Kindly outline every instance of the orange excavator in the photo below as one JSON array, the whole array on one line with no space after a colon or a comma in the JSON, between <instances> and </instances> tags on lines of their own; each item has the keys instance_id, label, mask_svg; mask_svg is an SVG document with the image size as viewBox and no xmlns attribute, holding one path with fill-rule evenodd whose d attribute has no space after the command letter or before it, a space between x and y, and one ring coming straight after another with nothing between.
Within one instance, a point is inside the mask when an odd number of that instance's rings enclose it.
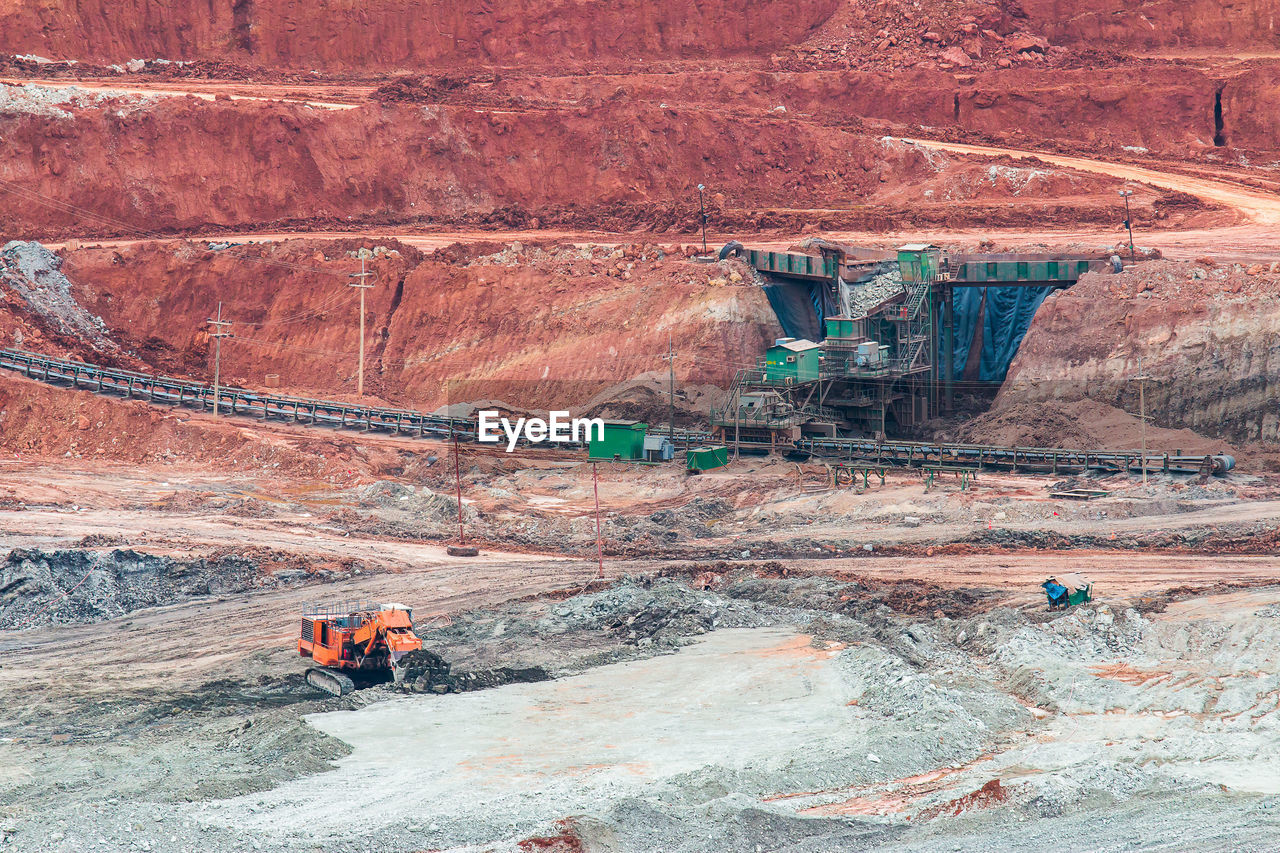
<instances>
[{"instance_id":1,"label":"orange excavator","mask_svg":"<svg viewBox=\"0 0 1280 853\"><path fill-rule=\"evenodd\" d=\"M336 696L343 696L360 687L402 679L403 671L397 664L406 653L421 649L422 641L412 631L412 610L400 604L376 604L369 602L347 602L333 605L314 605L304 608L298 650L300 656L309 658L319 665L306 669L306 681L314 687Z\"/></svg>"}]
</instances>

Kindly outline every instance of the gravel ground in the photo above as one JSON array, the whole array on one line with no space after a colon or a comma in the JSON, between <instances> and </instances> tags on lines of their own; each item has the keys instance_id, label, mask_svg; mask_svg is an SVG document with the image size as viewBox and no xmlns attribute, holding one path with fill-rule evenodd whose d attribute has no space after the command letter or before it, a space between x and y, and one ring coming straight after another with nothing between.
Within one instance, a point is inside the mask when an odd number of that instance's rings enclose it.
<instances>
[{"instance_id":1,"label":"gravel ground","mask_svg":"<svg viewBox=\"0 0 1280 853\"><path fill-rule=\"evenodd\" d=\"M32 311L47 321L61 333L77 337L102 352L118 352L119 347L109 339L106 324L102 319L83 308L72 295L70 282L61 271L62 259L38 242L10 241L0 251L0 286L14 290ZM0 98L8 87L0 85ZM1 111L5 103L0 99Z\"/></svg>"},{"instance_id":2,"label":"gravel ground","mask_svg":"<svg viewBox=\"0 0 1280 853\"><path fill-rule=\"evenodd\" d=\"M69 685L57 708L0 702L11 736L0 744L0 828L15 849L280 851L454 849L512 850L578 844L587 850L983 850L1128 850L1158 839L1160 849L1269 849L1280 783L1274 716L1280 684L1273 665L1280 641L1280 590L1260 589L1176 601L1153 616L1102 603L1052 615L1038 608L959 608L955 617L897 612L894 596L847 581L690 566L668 577L638 576L570 596L537 597L417 624L430 649L446 654L457 671L543 666L552 680L447 695L399 694L385 685L336 700L314 695L286 652L255 654L230 678L183 691L126 691L112 702ZM238 599L202 607L248 607Z\"/></svg>"}]
</instances>

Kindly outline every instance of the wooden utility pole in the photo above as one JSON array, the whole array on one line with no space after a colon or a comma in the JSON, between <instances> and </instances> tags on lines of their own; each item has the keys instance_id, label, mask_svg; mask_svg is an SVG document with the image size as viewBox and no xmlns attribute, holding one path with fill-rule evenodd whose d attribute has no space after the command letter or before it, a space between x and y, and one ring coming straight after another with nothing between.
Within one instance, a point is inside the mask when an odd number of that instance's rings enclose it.
<instances>
[{"instance_id":1,"label":"wooden utility pole","mask_svg":"<svg viewBox=\"0 0 1280 853\"><path fill-rule=\"evenodd\" d=\"M225 330L232 325L231 321L222 321L222 303L218 302L217 317L208 319L210 327L209 333L215 344L215 367L213 389L213 416L218 418L219 410L220 386L220 348L222 338L231 336L230 332Z\"/></svg>"},{"instance_id":2,"label":"wooden utility pole","mask_svg":"<svg viewBox=\"0 0 1280 853\"><path fill-rule=\"evenodd\" d=\"M1138 375L1132 378L1139 382L1140 407L1142 468L1142 479L1144 487L1148 484L1147 463L1147 446L1146 433L1147 417L1145 411L1145 383L1150 377L1143 372L1141 356L1138 360Z\"/></svg>"},{"instance_id":3,"label":"wooden utility pole","mask_svg":"<svg viewBox=\"0 0 1280 853\"><path fill-rule=\"evenodd\" d=\"M705 211L704 193L705 189L704 184L699 184L698 188L700 204L700 215L702 235L703 251L704 256L708 254L706 230L707 222L707 215Z\"/></svg>"},{"instance_id":4,"label":"wooden utility pole","mask_svg":"<svg viewBox=\"0 0 1280 853\"><path fill-rule=\"evenodd\" d=\"M1136 263L1136 251L1134 245L1129 198L1134 194L1131 190L1126 189L1118 192L1124 198L1126 210L1124 224L1128 231L1131 263Z\"/></svg>"},{"instance_id":5,"label":"wooden utility pole","mask_svg":"<svg viewBox=\"0 0 1280 853\"><path fill-rule=\"evenodd\" d=\"M672 338L671 332L669 332L669 341L668 352L665 358L668 362L669 366L669 438L674 446L674 419L675 415L674 394L674 363L675 353L673 349Z\"/></svg>"},{"instance_id":6,"label":"wooden utility pole","mask_svg":"<svg viewBox=\"0 0 1280 853\"><path fill-rule=\"evenodd\" d=\"M461 491L460 468L460 458L459 439L455 432L454 439L455 471L458 517L459 533L459 545L465 545L464 517Z\"/></svg>"},{"instance_id":7,"label":"wooden utility pole","mask_svg":"<svg viewBox=\"0 0 1280 853\"><path fill-rule=\"evenodd\" d=\"M365 270L365 259L361 257L361 273L351 273L350 277L358 280L349 284L349 286L359 289L360 297L360 319L359 342L358 377L357 396L363 396L364 365L365 353L365 290L374 286L365 280L375 274Z\"/></svg>"}]
</instances>

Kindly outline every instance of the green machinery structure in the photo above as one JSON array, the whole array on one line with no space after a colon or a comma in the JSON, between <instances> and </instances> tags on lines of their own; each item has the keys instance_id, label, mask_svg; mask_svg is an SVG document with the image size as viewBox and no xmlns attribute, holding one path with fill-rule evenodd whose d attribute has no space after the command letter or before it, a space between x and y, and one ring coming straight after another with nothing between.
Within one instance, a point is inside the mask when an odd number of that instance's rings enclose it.
<instances>
[{"instance_id":1,"label":"green machinery structure","mask_svg":"<svg viewBox=\"0 0 1280 853\"><path fill-rule=\"evenodd\" d=\"M813 381L818 379L820 370L821 345L815 342L782 338L766 351L764 370L765 382L788 385Z\"/></svg>"},{"instance_id":2,"label":"green machinery structure","mask_svg":"<svg viewBox=\"0 0 1280 853\"><path fill-rule=\"evenodd\" d=\"M782 338L769 348L757 367L737 372L727 405L710 413L713 432L721 442L773 447L803 437L865 436L898 437L919 423L951 409L954 394L956 313L955 294L962 287L1070 287L1083 273L1107 268L1107 260L1039 255L954 255L930 243L905 244L889 257L868 258L866 251L820 243L808 254L739 249L731 253L751 264L768 281L808 282L815 306L847 304L841 300L858 281L897 266L903 289L855 315L818 311L824 338L821 342Z\"/></svg>"},{"instance_id":3,"label":"green machinery structure","mask_svg":"<svg viewBox=\"0 0 1280 853\"><path fill-rule=\"evenodd\" d=\"M623 461L643 461L645 457L645 439L648 427L645 423L634 421L611 420L604 422L603 436L597 437L593 430L588 451L588 458L592 460Z\"/></svg>"}]
</instances>

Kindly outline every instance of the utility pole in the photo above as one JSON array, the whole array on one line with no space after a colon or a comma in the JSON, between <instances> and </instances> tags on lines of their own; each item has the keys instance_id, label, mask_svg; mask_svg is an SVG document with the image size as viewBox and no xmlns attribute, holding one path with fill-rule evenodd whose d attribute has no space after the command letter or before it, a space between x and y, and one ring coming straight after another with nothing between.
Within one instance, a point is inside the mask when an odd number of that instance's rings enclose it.
<instances>
[{"instance_id":1,"label":"utility pole","mask_svg":"<svg viewBox=\"0 0 1280 853\"><path fill-rule=\"evenodd\" d=\"M669 438L674 446L674 417L675 410L674 399L674 363L675 353L672 347L672 333L669 331L669 342L668 353L665 357L669 365Z\"/></svg>"},{"instance_id":2,"label":"utility pole","mask_svg":"<svg viewBox=\"0 0 1280 853\"><path fill-rule=\"evenodd\" d=\"M705 186L699 183L698 188L700 205L703 252L704 255L708 254L706 233L707 217L705 210L704 196Z\"/></svg>"},{"instance_id":3,"label":"utility pole","mask_svg":"<svg viewBox=\"0 0 1280 853\"><path fill-rule=\"evenodd\" d=\"M598 482L597 463L592 461L593 485L595 500L595 513L597 540L598 568L597 578L604 578L603 570L602 547L600 513L598 491Z\"/></svg>"},{"instance_id":4,"label":"utility pole","mask_svg":"<svg viewBox=\"0 0 1280 853\"><path fill-rule=\"evenodd\" d=\"M364 365L365 355L365 290L372 287L372 284L367 283L366 279L374 274L365 270L365 259L361 257L361 273L352 273L349 277L358 280L349 284L349 286L359 289L360 297L360 320L359 343L358 377L357 396L363 396Z\"/></svg>"},{"instance_id":5,"label":"utility pole","mask_svg":"<svg viewBox=\"0 0 1280 853\"><path fill-rule=\"evenodd\" d=\"M1142 371L1142 357L1138 357L1138 375L1132 378L1139 382L1141 431L1142 479L1144 487L1148 484L1147 461L1147 446L1146 433L1147 417L1145 411L1145 383L1150 377Z\"/></svg>"},{"instance_id":6,"label":"utility pole","mask_svg":"<svg viewBox=\"0 0 1280 853\"><path fill-rule=\"evenodd\" d=\"M217 317L208 319L210 327L209 333L215 342L215 368L213 390L213 416L218 418L219 410L220 386L220 348L222 338L231 336L230 332L225 330L232 325L231 321L222 321L222 303L218 302Z\"/></svg>"},{"instance_id":7,"label":"utility pole","mask_svg":"<svg viewBox=\"0 0 1280 853\"><path fill-rule=\"evenodd\" d=\"M455 432L454 439L455 473L458 515L459 535L459 545L465 545L465 534L463 520L463 508L461 492L460 469L460 461L459 438Z\"/></svg>"},{"instance_id":8,"label":"utility pole","mask_svg":"<svg viewBox=\"0 0 1280 853\"><path fill-rule=\"evenodd\" d=\"M1134 245L1129 198L1134 194L1131 190L1126 189L1118 192L1124 198L1126 210L1124 224L1128 231L1131 263L1136 263L1136 254Z\"/></svg>"}]
</instances>

